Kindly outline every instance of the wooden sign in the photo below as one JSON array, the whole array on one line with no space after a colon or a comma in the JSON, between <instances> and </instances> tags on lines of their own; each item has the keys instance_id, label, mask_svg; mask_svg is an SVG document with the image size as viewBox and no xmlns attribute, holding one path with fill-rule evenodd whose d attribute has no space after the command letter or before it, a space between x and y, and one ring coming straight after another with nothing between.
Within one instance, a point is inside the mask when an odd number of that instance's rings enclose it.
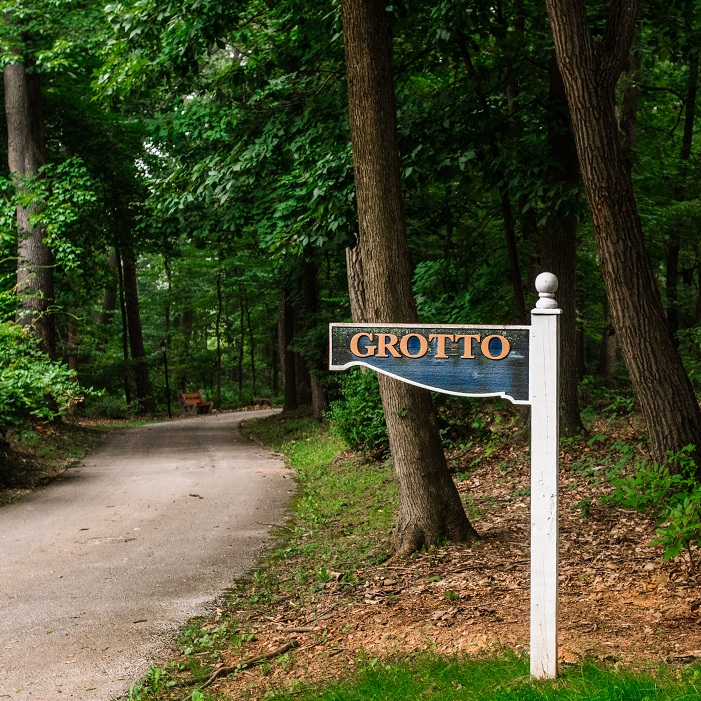
<instances>
[{"instance_id":1,"label":"wooden sign","mask_svg":"<svg viewBox=\"0 0 701 701\"><path fill-rule=\"evenodd\" d=\"M531 326L485 326L370 324L330 324L330 370L341 370L360 365L433 391L467 397L503 397L516 404L531 405L531 675L541 678L554 678L557 674L559 411L559 309L554 297L558 285L556 276L543 272L535 281L540 298L531 314Z\"/></svg>"},{"instance_id":2,"label":"wooden sign","mask_svg":"<svg viewBox=\"0 0 701 701\"><path fill-rule=\"evenodd\" d=\"M330 324L330 370L343 370L356 365L364 366L429 390L461 396L479 397L498 396L507 398L518 404L529 404L529 326L470 326Z\"/></svg>"}]
</instances>

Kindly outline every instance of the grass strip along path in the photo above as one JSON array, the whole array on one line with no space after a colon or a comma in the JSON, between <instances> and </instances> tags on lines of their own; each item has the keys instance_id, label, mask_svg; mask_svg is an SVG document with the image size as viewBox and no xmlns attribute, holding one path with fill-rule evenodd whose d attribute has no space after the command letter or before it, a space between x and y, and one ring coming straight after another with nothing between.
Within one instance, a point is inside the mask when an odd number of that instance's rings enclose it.
<instances>
[{"instance_id":1,"label":"grass strip along path","mask_svg":"<svg viewBox=\"0 0 701 701\"><path fill-rule=\"evenodd\" d=\"M692 649L698 635L692 621L677 621L670 630L658 621L656 629L644 630L631 609L598 609L599 620L582 620L582 609L594 618L593 606L604 606L596 575L579 587L600 597L583 602L568 593L564 606L575 611L563 621L564 660L560 679L535 683L528 677L527 638L527 563L527 543L517 526L511 539L500 519L527 520L527 496L520 481L504 466L517 461L518 443L504 436L479 456L462 455L456 478L471 518L479 524L484 540L469 550L448 545L398 562L387 560L383 543L392 526L396 501L391 463L367 461L349 451L326 427L306 419L276 417L247 423L244 432L283 456L297 474L298 489L291 521L277 525L278 541L263 566L229 592L212 617L193 621L182 637L179 657L164 669L153 668L146 679L132 687L130 701L256 699L351 701L409 699L504 701L548 700L625 701L689 700L701 698L701 668ZM590 469L592 480L582 474L600 460L621 460L614 449L608 457L574 444L570 447L579 462L563 462L575 477L563 479L573 511L589 531L611 531L607 512L589 499L586 518L582 515L580 485L598 489L598 472ZM649 580L674 579L674 564L662 572L660 552L645 545L648 533L641 533L641 547L625 543L622 547L642 552L649 561L640 565ZM651 641L631 646L637 650L624 651L625 637ZM627 582L613 598L633 600ZM586 650L573 660L566 657L577 643ZM479 482L489 481L486 496L479 496ZM487 475L483 463L493 461L495 473ZM587 550L599 550L591 534ZM506 485L510 499L500 496Z\"/></svg>"}]
</instances>

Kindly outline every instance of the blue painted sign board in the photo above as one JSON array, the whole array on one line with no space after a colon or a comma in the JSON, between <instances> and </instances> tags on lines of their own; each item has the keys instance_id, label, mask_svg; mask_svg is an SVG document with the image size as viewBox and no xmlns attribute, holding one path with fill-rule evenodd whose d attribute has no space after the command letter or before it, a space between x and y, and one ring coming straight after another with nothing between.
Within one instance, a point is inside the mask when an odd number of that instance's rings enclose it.
<instances>
[{"instance_id":1,"label":"blue painted sign board","mask_svg":"<svg viewBox=\"0 0 701 701\"><path fill-rule=\"evenodd\" d=\"M343 370L353 366L363 366L421 387L438 392L469 397L504 397L516 404L529 404L529 326L479 326L414 324L410 325L330 324L330 370Z\"/></svg>"}]
</instances>

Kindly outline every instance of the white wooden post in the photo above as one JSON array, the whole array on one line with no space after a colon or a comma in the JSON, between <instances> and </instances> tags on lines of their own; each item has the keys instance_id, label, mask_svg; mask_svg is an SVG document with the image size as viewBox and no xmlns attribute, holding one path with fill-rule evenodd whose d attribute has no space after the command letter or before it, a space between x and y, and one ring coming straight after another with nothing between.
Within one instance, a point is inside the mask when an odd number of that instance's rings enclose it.
<instances>
[{"instance_id":1,"label":"white wooden post","mask_svg":"<svg viewBox=\"0 0 701 701\"><path fill-rule=\"evenodd\" d=\"M530 632L530 674L538 678L555 678L558 670L557 648L558 580L558 480L559 458L559 316L561 312L554 297L559 282L552 273L542 273L537 277L535 285L540 297L531 315L529 364L530 376L531 430L531 609Z\"/></svg>"}]
</instances>

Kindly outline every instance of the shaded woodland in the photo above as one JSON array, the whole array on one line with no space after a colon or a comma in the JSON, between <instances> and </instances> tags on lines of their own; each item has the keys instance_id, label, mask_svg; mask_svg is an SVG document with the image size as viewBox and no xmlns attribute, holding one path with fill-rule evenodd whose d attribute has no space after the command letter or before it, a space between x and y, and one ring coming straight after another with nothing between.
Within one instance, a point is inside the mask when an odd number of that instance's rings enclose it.
<instances>
[{"instance_id":1,"label":"shaded woodland","mask_svg":"<svg viewBox=\"0 0 701 701\"><path fill-rule=\"evenodd\" d=\"M442 399L384 378L378 384L359 373L343 378L327 373L327 328L329 321L410 321L485 324L525 324L534 301L533 280L544 269L558 274L562 310L562 432L574 436L586 428L582 389L607 388L621 405L640 410L648 426L650 458L662 462L688 445L701 446L701 414L696 396L701 378L701 266L698 90L701 41L701 2L618 0L604 2L456 1L383 3L375 0L251 0L222 4L208 0L130 0L112 4L21 0L3 3L3 122L0 227L1 454L25 423L69 412L116 418L166 412L162 344L165 340L173 407L177 392L200 390L221 410L245 406L264 396L290 411L306 405L320 419L331 405L336 419L380 431L376 446L389 443L399 478L408 471L428 485L443 481L424 507L413 507L414 487L401 499L396 548L411 551L445 536L464 541L474 536L448 474L441 442L462 429L451 424L471 409L472 402ZM376 412L384 403L388 437Z\"/></svg>"}]
</instances>

